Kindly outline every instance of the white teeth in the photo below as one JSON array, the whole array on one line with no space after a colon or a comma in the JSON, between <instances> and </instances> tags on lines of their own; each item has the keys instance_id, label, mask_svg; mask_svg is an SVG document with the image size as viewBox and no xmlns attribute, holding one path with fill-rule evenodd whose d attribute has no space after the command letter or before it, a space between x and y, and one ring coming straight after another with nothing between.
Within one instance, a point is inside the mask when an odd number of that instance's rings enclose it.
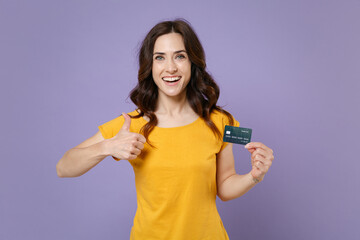
<instances>
[{"instance_id":1,"label":"white teeth","mask_svg":"<svg viewBox=\"0 0 360 240\"><path fill-rule=\"evenodd\" d=\"M176 81L180 79L182 77L163 77L165 78L161 78L166 81L171 81L169 82L173 81Z\"/></svg>"}]
</instances>

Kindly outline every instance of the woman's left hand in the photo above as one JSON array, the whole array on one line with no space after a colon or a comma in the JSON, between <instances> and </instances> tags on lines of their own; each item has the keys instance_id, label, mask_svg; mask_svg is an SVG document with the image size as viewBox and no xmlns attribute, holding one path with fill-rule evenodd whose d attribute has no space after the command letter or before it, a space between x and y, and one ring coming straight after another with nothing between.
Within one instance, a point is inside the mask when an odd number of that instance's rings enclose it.
<instances>
[{"instance_id":1,"label":"woman's left hand","mask_svg":"<svg viewBox=\"0 0 360 240\"><path fill-rule=\"evenodd\" d=\"M251 159L252 169L250 173L252 175L253 179L256 183L262 181L265 175L268 171L271 165L274 158L273 154L273 150L262 143L260 142L251 142L244 146L251 154Z\"/></svg>"}]
</instances>

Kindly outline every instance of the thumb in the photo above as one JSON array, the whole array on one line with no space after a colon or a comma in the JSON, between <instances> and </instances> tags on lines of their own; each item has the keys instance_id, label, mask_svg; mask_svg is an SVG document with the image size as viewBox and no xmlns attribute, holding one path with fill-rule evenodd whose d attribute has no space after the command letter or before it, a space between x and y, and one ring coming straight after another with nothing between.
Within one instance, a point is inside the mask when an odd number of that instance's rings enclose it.
<instances>
[{"instance_id":1,"label":"thumb","mask_svg":"<svg viewBox=\"0 0 360 240\"><path fill-rule=\"evenodd\" d=\"M122 130L124 130L129 131L131 123L131 119L127 114L123 112L122 114L124 117L125 121L121 129Z\"/></svg>"}]
</instances>

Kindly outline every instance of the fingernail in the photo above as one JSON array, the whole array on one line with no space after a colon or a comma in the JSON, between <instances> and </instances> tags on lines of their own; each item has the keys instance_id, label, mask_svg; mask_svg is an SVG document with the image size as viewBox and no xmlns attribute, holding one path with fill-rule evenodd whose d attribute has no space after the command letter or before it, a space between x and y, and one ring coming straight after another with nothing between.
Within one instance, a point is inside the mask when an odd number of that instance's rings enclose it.
<instances>
[{"instance_id":1,"label":"fingernail","mask_svg":"<svg viewBox=\"0 0 360 240\"><path fill-rule=\"evenodd\" d=\"M243 147L248 148L249 146L249 144L247 144Z\"/></svg>"}]
</instances>

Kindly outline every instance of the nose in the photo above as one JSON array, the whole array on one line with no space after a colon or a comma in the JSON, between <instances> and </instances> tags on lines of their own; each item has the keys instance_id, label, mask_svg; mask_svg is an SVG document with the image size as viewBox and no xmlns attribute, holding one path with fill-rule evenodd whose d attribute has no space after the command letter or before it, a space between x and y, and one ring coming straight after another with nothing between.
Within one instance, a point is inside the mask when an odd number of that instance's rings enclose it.
<instances>
[{"instance_id":1,"label":"nose","mask_svg":"<svg viewBox=\"0 0 360 240\"><path fill-rule=\"evenodd\" d=\"M166 71L170 73L173 73L177 71L177 66L173 59L170 59L167 63L166 67Z\"/></svg>"}]
</instances>

